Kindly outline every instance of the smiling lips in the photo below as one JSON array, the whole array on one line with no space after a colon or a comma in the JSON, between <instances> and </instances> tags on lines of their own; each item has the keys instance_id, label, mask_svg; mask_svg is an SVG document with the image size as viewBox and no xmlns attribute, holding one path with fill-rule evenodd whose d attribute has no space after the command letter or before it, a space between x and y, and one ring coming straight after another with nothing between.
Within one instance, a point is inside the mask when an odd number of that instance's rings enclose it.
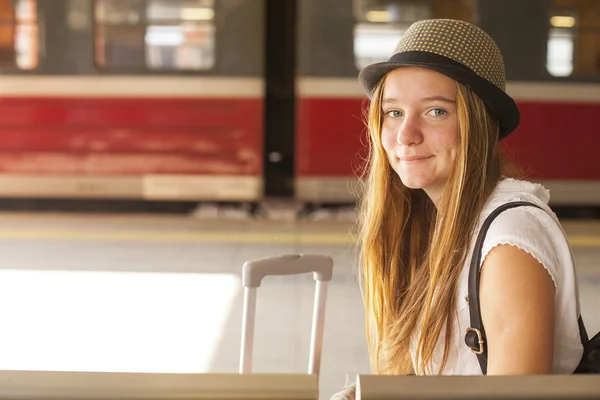
<instances>
[{"instance_id":1,"label":"smiling lips","mask_svg":"<svg viewBox=\"0 0 600 400\"><path fill-rule=\"evenodd\" d=\"M398 158L402 161L408 162L412 162L423 161L431 158L434 156L408 156L406 157L400 157Z\"/></svg>"}]
</instances>

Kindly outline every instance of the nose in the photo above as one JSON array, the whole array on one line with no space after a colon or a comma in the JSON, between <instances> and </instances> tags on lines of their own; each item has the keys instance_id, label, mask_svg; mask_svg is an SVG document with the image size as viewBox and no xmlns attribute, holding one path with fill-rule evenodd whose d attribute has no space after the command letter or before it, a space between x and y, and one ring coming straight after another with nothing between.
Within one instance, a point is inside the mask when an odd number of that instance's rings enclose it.
<instances>
[{"instance_id":1,"label":"nose","mask_svg":"<svg viewBox=\"0 0 600 400\"><path fill-rule=\"evenodd\" d=\"M397 135L397 140L398 144L405 146L417 145L423 141L423 137L418 117L414 116L406 116L403 121L398 130Z\"/></svg>"}]
</instances>

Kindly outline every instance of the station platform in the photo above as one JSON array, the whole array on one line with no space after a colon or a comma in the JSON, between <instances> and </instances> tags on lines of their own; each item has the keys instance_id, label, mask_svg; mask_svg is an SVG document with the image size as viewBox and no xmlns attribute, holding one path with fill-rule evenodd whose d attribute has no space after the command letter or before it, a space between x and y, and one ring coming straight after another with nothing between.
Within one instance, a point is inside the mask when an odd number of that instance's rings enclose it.
<instances>
[{"instance_id":1,"label":"station platform","mask_svg":"<svg viewBox=\"0 0 600 400\"><path fill-rule=\"evenodd\" d=\"M243 294L241 283L242 264L248 260L279 254L296 253L328 254L334 258L334 277L329 287L320 381L321 399L326 399L345 384L347 377L370 372L365 336L364 311L356 274L357 256L351 217L278 221L212 216L201 213L190 215L157 215L22 213L0 213L0 310L5 328L0 333L0 369L147 372L237 372L239 363ZM314 284L310 275L266 278L258 292L254 363L254 372L307 372ZM562 221L573 247L581 293L582 310L589 333L600 331L600 315L595 308L600 297L600 221Z\"/></svg>"}]
</instances>

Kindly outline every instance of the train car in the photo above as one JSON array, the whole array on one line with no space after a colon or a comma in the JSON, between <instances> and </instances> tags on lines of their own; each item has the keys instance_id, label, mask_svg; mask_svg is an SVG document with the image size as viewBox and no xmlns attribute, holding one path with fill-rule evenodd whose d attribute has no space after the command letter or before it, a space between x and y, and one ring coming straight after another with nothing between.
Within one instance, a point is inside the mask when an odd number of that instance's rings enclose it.
<instances>
[{"instance_id":1,"label":"train car","mask_svg":"<svg viewBox=\"0 0 600 400\"><path fill-rule=\"evenodd\" d=\"M52 198L67 199L210 200L255 201L263 195L264 114L264 0L1 0L0 17L4 19L0 35L0 198Z\"/></svg>"},{"instance_id":2,"label":"train car","mask_svg":"<svg viewBox=\"0 0 600 400\"><path fill-rule=\"evenodd\" d=\"M595 121L600 109L600 1L574 0L478 0L433 0L429 1L393 0L304 0L299 2L298 71L296 81L297 98L296 137L296 195L305 201L318 202L352 201L358 191L357 174L362 169L366 136L364 120L365 96L357 81L358 69L370 63L387 59L405 29L414 21L427 18L456 18L476 23L492 35L503 52L507 76L507 90L516 100L521 112L521 126L503 144L505 159L520 171L519 176L540 182L551 190L551 203L560 206L600 206L600 125Z\"/></svg>"},{"instance_id":3,"label":"train car","mask_svg":"<svg viewBox=\"0 0 600 400\"><path fill-rule=\"evenodd\" d=\"M523 171L523 177L539 181L552 191L553 205L600 206L600 169L596 156L600 137L594 114L600 111L600 0L355 0L0 0L0 112L0 198L85 199L258 202L276 195L307 203L352 203L359 192L359 177L364 165L366 132L363 118L367 101L356 76L363 65L386 59L404 31L414 20L437 17L465 19L481 26L496 39L505 57L509 93L515 97L523 115L519 129L503 143L507 159Z\"/></svg>"}]
</instances>

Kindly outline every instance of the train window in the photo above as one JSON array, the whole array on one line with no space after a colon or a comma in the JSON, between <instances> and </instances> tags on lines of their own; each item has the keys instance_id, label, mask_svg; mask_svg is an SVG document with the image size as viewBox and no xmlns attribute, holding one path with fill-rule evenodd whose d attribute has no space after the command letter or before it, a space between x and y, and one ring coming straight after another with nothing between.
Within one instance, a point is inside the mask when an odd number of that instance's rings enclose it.
<instances>
[{"instance_id":1,"label":"train window","mask_svg":"<svg viewBox=\"0 0 600 400\"><path fill-rule=\"evenodd\" d=\"M547 50L547 69L552 76L562 77L572 75L573 69L574 36L576 21L576 16L572 13L564 13L555 13L550 19L551 27L549 31Z\"/></svg>"},{"instance_id":2,"label":"train window","mask_svg":"<svg viewBox=\"0 0 600 400\"><path fill-rule=\"evenodd\" d=\"M17 67L24 70L28 70L36 68L39 62L38 39L37 6L36 0L23 0L9 1L5 0L0 2L0 64L4 66L13 67Z\"/></svg>"},{"instance_id":3,"label":"train window","mask_svg":"<svg viewBox=\"0 0 600 400\"><path fill-rule=\"evenodd\" d=\"M388 59L405 30L417 20L433 18L453 18L476 22L476 0L449 0L432 2L427 0L354 0L354 13L355 17L354 36L354 45L355 63L358 69L375 62L384 61Z\"/></svg>"},{"instance_id":4,"label":"train window","mask_svg":"<svg viewBox=\"0 0 600 400\"><path fill-rule=\"evenodd\" d=\"M554 76L561 77L572 76L587 77L600 75L600 1L578 0L553 0L549 21L550 28L548 32L547 58L546 62L549 73Z\"/></svg>"},{"instance_id":5,"label":"train window","mask_svg":"<svg viewBox=\"0 0 600 400\"><path fill-rule=\"evenodd\" d=\"M147 14L150 24L146 32L146 50L148 67L155 69L206 70L213 67L215 61L214 36L214 0L189 0L185 1L165 0L151 0L148 5Z\"/></svg>"},{"instance_id":6,"label":"train window","mask_svg":"<svg viewBox=\"0 0 600 400\"><path fill-rule=\"evenodd\" d=\"M157 70L207 70L213 67L215 62L214 0L96 0L95 18L97 26L96 35L96 64L101 67L145 67Z\"/></svg>"},{"instance_id":7,"label":"train window","mask_svg":"<svg viewBox=\"0 0 600 400\"><path fill-rule=\"evenodd\" d=\"M144 0L101 0L95 2L96 42L96 64L100 67L138 67L144 65L144 27L142 19L145 6Z\"/></svg>"},{"instance_id":8,"label":"train window","mask_svg":"<svg viewBox=\"0 0 600 400\"><path fill-rule=\"evenodd\" d=\"M420 19L430 18L432 13L430 6L427 2L400 1L389 0L385 1L369 0L356 0L355 4L354 49L356 67L360 69L372 63L387 60L402 35L411 23Z\"/></svg>"},{"instance_id":9,"label":"train window","mask_svg":"<svg viewBox=\"0 0 600 400\"><path fill-rule=\"evenodd\" d=\"M22 69L28 70L36 68L39 62L38 39L37 4L36 0L19 0L15 2L15 40L16 62L17 66Z\"/></svg>"}]
</instances>

